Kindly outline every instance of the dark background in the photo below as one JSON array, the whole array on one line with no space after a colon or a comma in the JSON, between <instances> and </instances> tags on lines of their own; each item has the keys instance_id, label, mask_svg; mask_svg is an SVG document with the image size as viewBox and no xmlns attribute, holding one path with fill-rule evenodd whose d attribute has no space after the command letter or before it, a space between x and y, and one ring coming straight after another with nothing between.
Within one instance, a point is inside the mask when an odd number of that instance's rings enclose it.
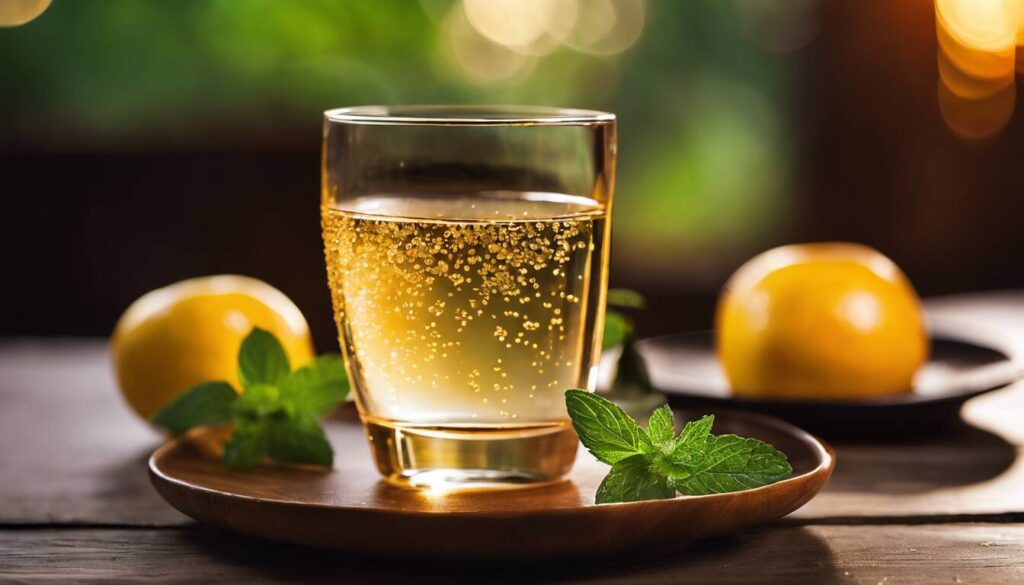
<instances>
[{"instance_id":1,"label":"dark background","mask_svg":"<svg viewBox=\"0 0 1024 585\"><path fill-rule=\"evenodd\" d=\"M240 273L263 279L281 289L304 310L321 350L335 344L324 271L318 221L320 111L353 103L510 102L597 107L619 113L621 165L611 283L648 294L651 308L638 320L645 336L709 326L718 287L747 258L774 245L811 240L853 240L874 246L897 261L924 296L1023 286L1024 138L1020 111L995 135L982 141L959 138L944 121L938 107L935 19L931 0L797 2L815 27L805 44L782 53L744 46L711 46L722 13L654 1L646 4L646 28L636 44L615 57L554 53L527 79L494 85L437 74L438 82L404 75L409 62L436 48L430 37L445 26L411 14L392 35L413 40L392 47L368 30L348 38L346 47L383 75L393 92L340 78L335 86L302 90L299 98L276 92L291 79L272 70L250 73L260 86L192 82L188 91L164 90L147 69L147 40L189 26L196 38L223 33L186 16L208 8L198 1L176 5L182 16L153 5L166 19L138 18L135 52L111 41L88 56L75 55L76 48L104 45L104 30L71 34L131 6L82 0L78 8L59 0L34 23L0 32L0 244L3 280L0 308L0 335L107 335L124 307L144 292L183 278L213 273ZM724 180L756 189L768 183L765 167L748 168L742 157L720 164L714 174L680 184L671 171L701 157L705 138L673 113L687 111L693 71L728 71L768 96L778 133L764 144L783 179L772 183L772 197L755 203L718 196L714 186ZM451 3L381 3L379 17L364 5L350 16L341 2L337 17L383 22L402 11L446 11ZM193 69L212 59L185 40L159 62ZM599 71L544 99L558 82L556 62L573 71ZM651 236L642 228L648 204L667 220ZM283 19L238 2L251 19ZM658 132L668 119L679 135L671 143ZM310 3L283 3L276 11L311 10ZM696 222L691 217L733 217L732 223ZM616 79L613 88L590 92L605 77ZM665 154L663 162L647 165L655 151ZM136 102L152 102L152 109L136 109ZM690 187L703 199L687 199Z\"/></svg>"}]
</instances>

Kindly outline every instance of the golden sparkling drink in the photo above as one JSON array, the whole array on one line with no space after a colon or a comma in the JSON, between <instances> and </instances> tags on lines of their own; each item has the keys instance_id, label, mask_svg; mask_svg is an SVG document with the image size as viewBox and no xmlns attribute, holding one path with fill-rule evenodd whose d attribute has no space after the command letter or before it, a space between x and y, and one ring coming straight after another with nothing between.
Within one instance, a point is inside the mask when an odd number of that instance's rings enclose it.
<instances>
[{"instance_id":1,"label":"golden sparkling drink","mask_svg":"<svg viewBox=\"0 0 1024 585\"><path fill-rule=\"evenodd\" d=\"M564 475L573 461L577 440L568 423L563 394L567 388L592 386L597 352L594 329L599 325L606 258L605 207L594 200L569 195L501 192L475 194L471 197L413 196L362 197L322 211L328 275L342 345L376 460L384 475L399 482L412 477L428 478L435 469L450 483L459 470L487 470L501 481L532 481Z\"/></svg>"}]
</instances>

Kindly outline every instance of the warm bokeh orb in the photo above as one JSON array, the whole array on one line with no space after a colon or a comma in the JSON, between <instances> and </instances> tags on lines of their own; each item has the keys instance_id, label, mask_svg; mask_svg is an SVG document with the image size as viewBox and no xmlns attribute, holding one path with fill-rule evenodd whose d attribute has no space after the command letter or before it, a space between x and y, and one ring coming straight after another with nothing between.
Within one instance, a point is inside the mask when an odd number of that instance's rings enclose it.
<instances>
[{"instance_id":1,"label":"warm bokeh orb","mask_svg":"<svg viewBox=\"0 0 1024 585\"><path fill-rule=\"evenodd\" d=\"M730 279L721 295L716 316L716 350L735 395L754 398L809 399L845 399L894 394L910 391L915 374L928 358L929 341L920 300L905 275L891 260L869 247L848 243L818 243L786 246L770 250L745 263Z\"/></svg>"},{"instance_id":2,"label":"warm bokeh orb","mask_svg":"<svg viewBox=\"0 0 1024 585\"><path fill-rule=\"evenodd\" d=\"M0 3L0 27L11 27L24 25L38 18L50 5L53 0L2 0Z\"/></svg>"}]
</instances>

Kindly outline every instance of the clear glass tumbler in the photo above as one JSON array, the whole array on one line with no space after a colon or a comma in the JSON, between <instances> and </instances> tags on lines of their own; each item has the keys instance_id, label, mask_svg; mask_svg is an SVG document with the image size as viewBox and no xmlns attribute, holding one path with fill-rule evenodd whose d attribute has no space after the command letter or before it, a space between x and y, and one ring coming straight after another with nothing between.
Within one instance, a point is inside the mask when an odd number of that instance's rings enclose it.
<instances>
[{"instance_id":1,"label":"clear glass tumbler","mask_svg":"<svg viewBox=\"0 0 1024 585\"><path fill-rule=\"evenodd\" d=\"M604 112L533 107L367 106L326 111L322 166L322 222L328 278L342 348L373 455L380 472L393 483L418 486L474 487L551 481L563 477L572 467L578 442L565 410L564 390L594 387L603 323L616 152L615 116Z\"/></svg>"}]
</instances>

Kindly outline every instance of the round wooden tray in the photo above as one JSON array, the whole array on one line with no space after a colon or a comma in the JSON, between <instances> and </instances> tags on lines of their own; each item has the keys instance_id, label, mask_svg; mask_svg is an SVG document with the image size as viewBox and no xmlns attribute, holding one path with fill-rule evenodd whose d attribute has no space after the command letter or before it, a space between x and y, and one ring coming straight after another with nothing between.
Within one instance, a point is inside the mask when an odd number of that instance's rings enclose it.
<instances>
[{"instance_id":1,"label":"round wooden tray","mask_svg":"<svg viewBox=\"0 0 1024 585\"><path fill-rule=\"evenodd\" d=\"M540 487L441 494L397 488L382 481L372 462L366 440L350 405L326 425L336 452L333 471L278 467L239 472L227 470L192 438L169 440L151 456L149 467L152 483L163 498L180 511L201 522L265 538L350 552L403 558L420 557L503 558L606 555L640 549L682 547L704 537L724 534L787 515L811 499L824 486L835 464L832 450L810 435L782 421L756 414L727 411L716 412L715 433L731 432L768 441L788 455L795 471L792 478L769 486L735 493L632 503L594 505L595 490L608 469L581 448L569 480ZM705 413L676 413L687 418Z\"/></svg>"}]
</instances>

